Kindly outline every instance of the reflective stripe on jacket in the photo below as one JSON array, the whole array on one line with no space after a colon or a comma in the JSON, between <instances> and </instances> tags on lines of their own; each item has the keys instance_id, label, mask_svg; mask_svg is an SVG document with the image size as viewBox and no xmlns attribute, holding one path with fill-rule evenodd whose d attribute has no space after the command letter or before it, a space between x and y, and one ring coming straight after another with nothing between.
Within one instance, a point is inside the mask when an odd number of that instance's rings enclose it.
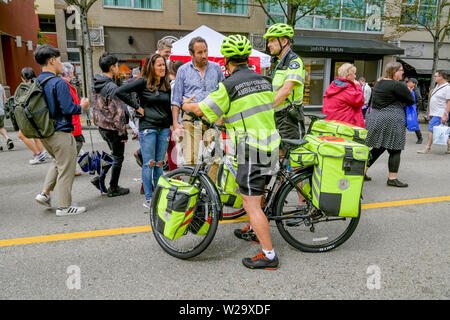
<instances>
[{"instance_id":1,"label":"reflective stripe on jacket","mask_svg":"<svg viewBox=\"0 0 450 320\"><path fill-rule=\"evenodd\" d=\"M222 116L231 138L236 142L245 137L247 145L260 150L271 152L279 147L280 142L280 138L276 129L274 117L273 98L272 86L269 81L259 74L248 69L247 65L241 65L236 67L232 75L219 84L219 88L205 99L199 103L200 108L209 121L213 122Z\"/></svg>"}]
</instances>

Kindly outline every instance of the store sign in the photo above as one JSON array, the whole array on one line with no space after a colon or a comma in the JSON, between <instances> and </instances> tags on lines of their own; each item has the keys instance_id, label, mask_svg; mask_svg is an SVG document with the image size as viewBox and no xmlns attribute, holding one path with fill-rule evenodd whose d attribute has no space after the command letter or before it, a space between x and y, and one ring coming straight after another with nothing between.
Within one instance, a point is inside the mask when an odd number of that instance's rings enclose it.
<instances>
[{"instance_id":1,"label":"store sign","mask_svg":"<svg viewBox=\"0 0 450 320\"><path fill-rule=\"evenodd\" d=\"M344 53L344 48L340 47L336 47L320 46L312 46L310 50L311 52L336 53Z\"/></svg>"},{"instance_id":2,"label":"store sign","mask_svg":"<svg viewBox=\"0 0 450 320\"><path fill-rule=\"evenodd\" d=\"M418 44L408 44L408 45L405 49L405 55L409 57L424 57L425 45L424 43L420 43Z\"/></svg>"}]
</instances>

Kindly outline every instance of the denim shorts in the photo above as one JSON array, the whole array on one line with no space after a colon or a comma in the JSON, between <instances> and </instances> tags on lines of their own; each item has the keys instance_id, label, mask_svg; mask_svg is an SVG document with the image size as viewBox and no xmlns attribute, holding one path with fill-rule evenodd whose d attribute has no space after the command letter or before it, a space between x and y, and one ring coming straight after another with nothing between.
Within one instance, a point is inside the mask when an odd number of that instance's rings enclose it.
<instances>
[{"instance_id":1,"label":"denim shorts","mask_svg":"<svg viewBox=\"0 0 450 320\"><path fill-rule=\"evenodd\" d=\"M441 117L435 116L431 116L430 119L429 124L428 131L433 132L433 127L438 126L441 124Z\"/></svg>"}]
</instances>

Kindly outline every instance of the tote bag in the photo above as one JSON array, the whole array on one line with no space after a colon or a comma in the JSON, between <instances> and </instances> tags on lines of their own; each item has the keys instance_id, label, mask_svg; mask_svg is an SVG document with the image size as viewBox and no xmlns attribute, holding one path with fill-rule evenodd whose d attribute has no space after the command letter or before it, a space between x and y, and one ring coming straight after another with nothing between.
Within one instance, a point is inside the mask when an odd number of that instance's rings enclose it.
<instances>
[{"instance_id":1,"label":"tote bag","mask_svg":"<svg viewBox=\"0 0 450 320\"><path fill-rule=\"evenodd\" d=\"M412 104L414 105L408 106L405 108L406 116L406 124L408 131L416 131L420 129L417 115L416 104ZM415 100L415 95L413 90L412 93Z\"/></svg>"}]
</instances>

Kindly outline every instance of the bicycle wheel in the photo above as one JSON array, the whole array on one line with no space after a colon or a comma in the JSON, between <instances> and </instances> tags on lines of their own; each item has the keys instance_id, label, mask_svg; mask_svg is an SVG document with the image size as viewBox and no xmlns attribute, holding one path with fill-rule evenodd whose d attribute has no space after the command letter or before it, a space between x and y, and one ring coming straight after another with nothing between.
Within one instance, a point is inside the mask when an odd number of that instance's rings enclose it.
<instances>
[{"instance_id":1,"label":"bicycle wheel","mask_svg":"<svg viewBox=\"0 0 450 320\"><path fill-rule=\"evenodd\" d=\"M201 191L196 205L196 209L193 217L184 235L177 239L171 240L167 238L157 230L156 224L158 212L156 208L157 200L160 194L160 186L155 189L150 217L152 229L154 235L158 243L166 252L175 257L181 259L188 259L196 256L203 252L211 243L217 230L220 213L213 204L218 202L211 187L207 182L204 177L200 176L196 177L194 181L191 181L191 175L194 169L190 167L181 167L165 175L170 178L175 178L194 185ZM210 221L210 226L208 231L203 235L196 234L206 220Z\"/></svg>"},{"instance_id":2,"label":"bicycle wheel","mask_svg":"<svg viewBox=\"0 0 450 320\"><path fill-rule=\"evenodd\" d=\"M223 211L222 216L223 214L223 220L229 220L236 219L246 214L246 212L243 207L239 208L235 208L231 206L227 206L226 203L222 203L223 207ZM224 163L220 163L217 173L216 186L218 186L218 188L222 188L221 183L222 182L221 178L224 173Z\"/></svg>"},{"instance_id":3,"label":"bicycle wheel","mask_svg":"<svg viewBox=\"0 0 450 320\"><path fill-rule=\"evenodd\" d=\"M279 231L282 236L289 244L298 249L305 252L325 252L334 249L344 243L351 236L358 224L360 218L328 217L310 203L307 210L302 210L299 206L299 197L297 191L291 183L285 182L282 187L278 200L274 207L276 217L284 216L301 215L301 218L276 220L276 224ZM312 183L312 173L309 171L303 174L297 175L292 180L296 186L300 183Z\"/></svg>"}]
</instances>

